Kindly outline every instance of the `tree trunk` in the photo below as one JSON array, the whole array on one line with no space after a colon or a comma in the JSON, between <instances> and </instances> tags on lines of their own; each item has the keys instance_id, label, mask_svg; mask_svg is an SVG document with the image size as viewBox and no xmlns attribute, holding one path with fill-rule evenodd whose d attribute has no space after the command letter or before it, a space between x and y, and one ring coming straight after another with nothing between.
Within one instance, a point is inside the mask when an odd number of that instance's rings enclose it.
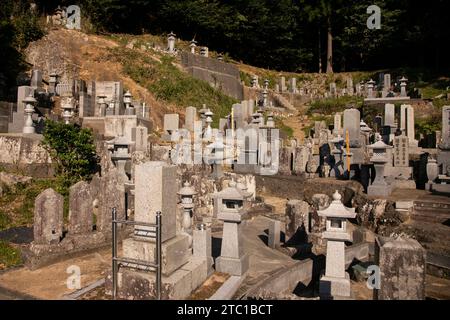
<instances>
[{"instance_id":1,"label":"tree trunk","mask_svg":"<svg viewBox=\"0 0 450 320\"><path fill-rule=\"evenodd\" d=\"M331 25L331 21L329 16L328 19L328 32L327 51L327 73L333 73L333 39Z\"/></svg>"},{"instance_id":2,"label":"tree trunk","mask_svg":"<svg viewBox=\"0 0 450 320\"><path fill-rule=\"evenodd\" d=\"M318 55L319 69L319 73L322 73L322 59L321 39L321 34L320 27L319 25L318 38Z\"/></svg>"}]
</instances>

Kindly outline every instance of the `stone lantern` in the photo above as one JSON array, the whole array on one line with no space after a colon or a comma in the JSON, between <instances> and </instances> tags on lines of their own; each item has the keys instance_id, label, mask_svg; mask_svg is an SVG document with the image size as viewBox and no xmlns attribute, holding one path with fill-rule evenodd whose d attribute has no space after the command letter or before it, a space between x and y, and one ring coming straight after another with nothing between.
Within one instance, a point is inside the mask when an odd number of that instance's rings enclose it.
<instances>
[{"instance_id":1,"label":"stone lantern","mask_svg":"<svg viewBox=\"0 0 450 320\"><path fill-rule=\"evenodd\" d=\"M327 209L318 211L318 216L326 218L326 230L321 236L327 240L326 269L325 274L321 279L319 288L320 296L325 299L333 297L350 297L351 293L350 282L349 276L346 272L345 263L345 241L352 241L352 237L347 232L347 219L356 217L355 209L345 207L341 201L342 197L337 190L333 195L333 201Z\"/></svg>"},{"instance_id":2,"label":"stone lantern","mask_svg":"<svg viewBox=\"0 0 450 320\"><path fill-rule=\"evenodd\" d=\"M189 46L192 54L195 54L195 50L197 46L196 43L197 45L197 41L194 40L196 39L193 39L190 41L190 45Z\"/></svg>"},{"instance_id":3,"label":"stone lantern","mask_svg":"<svg viewBox=\"0 0 450 320\"><path fill-rule=\"evenodd\" d=\"M101 116L101 117L106 115L107 104L105 98L106 100L106 96L104 95L99 95L98 98L99 112L99 116Z\"/></svg>"},{"instance_id":4,"label":"stone lantern","mask_svg":"<svg viewBox=\"0 0 450 320\"><path fill-rule=\"evenodd\" d=\"M400 85L401 91L400 96L403 97L407 97L407 91L406 91L408 79L403 76L400 80Z\"/></svg>"},{"instance_id":5,"label":"stone lantern","mask_svg":"<svg viewBox=\"0 0 450 320\"><path fill-rule=\"evenodd\" d=\"M375 81L371 79L369 79L371 80L367 82L368 96L369 99L374 98L374 91Z\"/></svg>"},{"instance_id":6,"label":"stone lantern","mask_svg":"<svg viewBox=\"0 0 450 320\"><path fill-rule=\"evenodd\" d=\"M361 119L360 124L360 132L364 135L365 139L366 146L368 143L369 145L369 140L370 134L372 131L372 129L367 125L363 119Z\"/></svg>"},{"instance_id":7,"label":"stone lantern","mask_svg":"<svg viewBox=\"0 0 450 320\"><path fill-rule=\"evenodd\" d=\"M209 57L209 51L208 47L201 47L200 51L200 55L205 57Z\"/></svg>"},{"instance_id":8,"label":"stone lantern","mask_svg":"<svg viewBox=\"0 0 450 320\"><path fill-rule=\"evenodd\" d=\"M175 39L176 33L175 35L172 31L169 35L168 33L167 43L168 41L168 52L170 53L174 53L175 51L175 43L176 37Z\"/></svg>"},{"instance_id":9,"label":"stone lantern","mask_svg":"<svg viewBox=\"0 0 450 320\"><path fill-rule=\"evenodd\" d=\"M332 153L335 159L335 164L333 169L331 172L331 176L339 177L343 175L344 174L343 161L343 145L344 139L338 133L337 137L333 138L330 142L334 144L334 149L333 147Z\"/></svg>"},{"instance_id":10,"label":"stone lantern","mask_svg":"<svg viewBox=\"0 0 450 320\"><path fill-rule=\"evenodd\" d=\"M218 201L218 207L217 218L224 222L221 250L221 254L216 260L216 269L218 272L227 273L231 275L240 276L244 275L247 271L249 267L249 258L248 254L244 253L243 247L242 232L241 228L242 216L245 212L244 207L244 202L245 198L241 190L237 189L235 181L231 181L228 187L224 189L220 192L215 194L215 201Z\"/></svg>"},{"instance_id":11,"label":"stone lantern","mask_svg":"<svg viewBox=\"0 0 450 320\"><path fill-rule=\"evenodd\" d=\"M135 110L132 104L132 96L129 90L124 94L124 103L126 108L125 109L125 115L133 115L135 114Z\"/></svg>"},{"instance_id":12,"label":"stone lantern","mask_svg":"<svg viewBox=\"0 0 450 320\"><path fill-rule=\"evenodd\" d=\"M226 146L220 141L216 141L206 146L208 147L206 147L208 154L208 159L207 163L211 164L212 166L212 176L217 179L221 178L223 175L223 164L225 161L225 150Z\"/></svg>"},{"instance_id":13,"label":"stone lantern","mask_svg":"<svg viewBox=\"0 0 450 320\"><path fill-rule=\"evenodd\" d=\"M208 141L211 141L212 137L212 129L211 125L213 121L212 116L213 118L213 113L208 109L204 114L206 127L203 134L203 138Z\"/></svg>"},{"instance_id":14,"label":"stone lantern","mask_svg":"<svg viewBox=\"0 0 450 320\"><path fill-rule=\"evenodd\" d=\"M221 53L219 53L217 57L218 62L219 61L223 61L224 59L223 54Z\"/></svg>"},{"instance_id":15,"label":"stone lantern","mask_svg":"<svg viewBox=\"0 0 450 320\"><path fill-rule=\"evenodd\" d=\"M264 81L264 89L268 90L269 86L269 81L270 80L266 79Z\"/></svg>"},{"instance_id":16,"label":"stone lantern","mask_svg":"<svg viewBox=\"0 0 450 320\"><path fill-rule=\"evenodd\" d=\"M119 175L121 178L123 183L129 182L128 174L127 176L126 172L126 168L125 168L127 161L131 160L131 155L129 152L129 146L134 143L129 141L125 136L120 136L113 140L113 152L111 156L111 160L115 163L118 170Z\"/></svg>"},{"instance_id":17,"label":"stone lantern","mask_svg":"<svg viewBox=\"0 0 450 320\"><path fill-rule=\"evenodd\" d=\"M189 245L191 248L193 239L192 234L192 219L194 204L193 200L193 196L197 194L193 188L191 187L190 183L186 181L183 186L179 191L178 194L181 198L181 205L183 209L183 213L182 224L183 231L189 238Z\"/></svg>"},{"instance_id":18,"label":"stone lantern","mask_svg":"<svg viewBox=\"0 0 450 320\"><path fill-rule=\"evenodd\" d=\"M35 129L32 117L35 111L34 106L36 104L37 100L34 98L33 93L29 93L31 94L22 101L25 105L24 111L26 119L25 118L25 123L23 129L23 133L26 134L33 134L35 133Z\"/></svg>"},{"instance_id":19,"label":"stone lantern","mask_svg":"<svg viewBox=\"0 0 450 320\"><path fill-rule=\"evenodd\" d=\"M389 161L387 155L387 150L393 148L393 147L384 143L382 139L381 135L377 134L377 141L373 144L366 147L373 150L373 154L370 160L374 165L376 172L376 176L374 182L368 188L368 196L389 196L391 192L391 186L388 185L384 178L384 172L385 166Z\"/></svg>"},{"instance_id":20,"label":"stone lantern","mask_svg":"<svg viewBox=\"0 0 450 320\"><path fill-rule=\"evenodd\" d=\"M70 97L65 97L63 98L62 107L63 111L62 113L62 117L64 120L65 124L69 124L71 119L73 118L74 112L74 104L73 106L74 100Z\"/></svg>"},{"instance_id":21,"label":"stone lantern","mask_svg":"<svg viewBox=\"0 0 450 320\"><path fill-rule=\"evenodd\" d=\"M56 72L53 72L49 74L49 92L52 94L56 94L56 90L57 80L58 76Z\"/></svg>"},{"instance_id":22,"label":"stone lantern","mask_svg":"<svg viewBox=\"0 0 450 320\"><path fill-rule=\"evenodd\" d=\"M252 76L252 80L251 82L252 88L257 88L258 86L258 77L255 75Z\"/></svg>"}]
</instances>

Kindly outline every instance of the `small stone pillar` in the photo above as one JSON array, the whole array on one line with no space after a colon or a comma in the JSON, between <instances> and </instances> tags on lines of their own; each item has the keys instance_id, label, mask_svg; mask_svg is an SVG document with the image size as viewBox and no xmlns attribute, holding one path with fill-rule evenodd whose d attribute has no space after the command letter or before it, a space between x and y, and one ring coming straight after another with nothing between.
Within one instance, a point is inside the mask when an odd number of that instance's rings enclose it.
<instances>
[{"instance_id":1,"label":"small stone pillar","mask_svg":"<svg viewBox=\"0 0 450 320\"><path fill-rule=\"evenodd\" d=\"M319 212L319 216L326 217L326 230L323 234L323 238L327 239L327 244L326 267L325 276L321 278L320 283L319 291L321 298L326 299L341 297L351 297L350 279L345 267L345 242L353 239L347 232L347 219L356 217L355 209L345 207L341 201L342 197L337 190L333 196L333 201L328 208Z\"/></svg>"},{"instance_id":2,"label":"small stone pillar","mask_svg":"<svg viewBox=\"0 0 450 320\"><path fill-rule=\"evenodd\" d=\"M208 269L207 274L209 275L213 273L213 269L212 267L213 263L212 250L212 243L211 230L206 228L206 225L200 223L195 230L194 228L193 235L193 256L206 259L207 263L207 267Z\"/></svg>"},{"instance_id":3,"label":"small stone pillar","mask_svg":"<svg viewBox=\"0 0 450 320\"><path fill-rule=\"evenodd\" d=\"M257 88L259 87L258 80L258 76L254 75L253 74L251 84L252 88Z\"/></svg>"},{"instance_id":4,"label":"small stone pillar","mask_svg":"<svg viewBox=\"0 0 450 320\"><path fill-rule=\"evenodd\" d=\"M271 220L269 226L268 245L270 248L274 249L280 246L280 238L281 226L281 222L278 220Z\"/></svg>"},{"instance_id":5,"label":"small stone pillar","mask_svg":"<svg viewBox=\"0 0 450 320\"><path fill-rule=\"evenodd\" d=\"M392 190L390 185L385 181L384 176L384 172L385 166L388 161L387 154L387 150L394 148L388 145L383 142L380 135L377 135L377 142L373 144L366 147L373 150L373 155L370 160L374 164L376 172L376 176L374 182L368 188L368 196L380 196L384 197L389 196Z\"/></svg>"},{"instance_id":6,"label":"small stone pillar","mask_svg":"<svg viewBox=\"0 0 450 320\"><path fill-rule=\"evenodd\" d=\"M24 105L25 103L25 107L24 111L26 119L25 118L25 123L23 129L23 133L26 134L33 134L35 133L35 129L34 124L32 119L32 115L33 115L35 110L34 107L35 103L36 104L37 100L34 98L32 93L30 93L30 95L23 100Z\"/></svg>"},{"instance_id":7,"label":"small stone pillar","mask_svg":"<svg viewBox=\"0 0 450 320\"><path fill-rule=\"evenodd\" d=\"M221 250L221 255L216 260L216 271L226 273L237 276L241 276L245 274L249 267L249 258L248 254L244 253L243 246L241 227L244 197L240 191L236 188L236 184L233 180L227 188L216 194L216 199L220 201L219 205L217 218L224 222Z\"/></svg>"}]
</instances>

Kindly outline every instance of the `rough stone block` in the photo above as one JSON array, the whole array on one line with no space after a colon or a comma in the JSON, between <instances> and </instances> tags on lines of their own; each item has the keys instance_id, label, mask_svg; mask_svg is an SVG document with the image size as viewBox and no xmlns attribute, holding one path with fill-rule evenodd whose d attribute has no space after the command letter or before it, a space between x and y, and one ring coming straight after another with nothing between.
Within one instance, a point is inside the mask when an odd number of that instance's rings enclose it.
<instances>
[{"instance_id":1,"label":"rough stone block","mask_svg":"<svg viewBox=\"0 0 450 320\"><path fill-rule=\"evenodd\" d=\"M249 268L249 257L246 253L239 258L233 258L221 256L216 259L216 270L219 272L230 274L230 275L241 276L245 274Z\"/></svg>"},{"instance_id":2,"label":"rough stone block","mask_svg":"<svg viewBox=\"0 0 450 320\"><path fill-rule=\"evenodd\" d=\"M187 235L181 235L162 243L162 271L164 275L169 275L188 262L191 252L189 248L189 239ZM156 246L155 242L150 242L145 240L130 238L123 241L123 253L124 257L147 261L154 262L156 258Z\"/></svg>"},{"instance_id":3,"label":"rough stone block","mask_svg":"<svg viewBox=\"0 0 450 320\"><path fill-rule=\"evenodd\" d=\"M121 269L118 274L118 297L122 299L133 300L151 300L156 299L156 274L152 272L150 273L146 272L134 271L126 269ZM191 277L192 273L188 271L179 269L168 277L162 277L162 285L161 298L164 300L179 300L186 299L191 294L192 290L191 285L192 281ZM107 279L107 282L111 283L111 279Z\"/></svg>"},{"instance_id":4,"label":"rough stone block","mask_svg":"<svg viewBox=\"0 0 450 320\"><path fill-rule=\"evenodd\" d=\"M191 278L191 286L192 290L194 290L201 286L206 279L207 279L209 275L208 268L208 263L207 258L191 257L188 263L182 266L181 269L192 273Z\"/></svg>"},{"instance_id":5,"label":"rough stone block","mask_svg":"<svg viewBox=\"0 0 450 320\"><path fill-rule=\"evenodd\" d=\"M426 251L415 239L397 239L377 237L375 248L375 259L376 263L380 268L380 289L375 291L375 298L379 300L421 300L425 299L425 281L426 259Z\"/></svg>"}]
</instances>

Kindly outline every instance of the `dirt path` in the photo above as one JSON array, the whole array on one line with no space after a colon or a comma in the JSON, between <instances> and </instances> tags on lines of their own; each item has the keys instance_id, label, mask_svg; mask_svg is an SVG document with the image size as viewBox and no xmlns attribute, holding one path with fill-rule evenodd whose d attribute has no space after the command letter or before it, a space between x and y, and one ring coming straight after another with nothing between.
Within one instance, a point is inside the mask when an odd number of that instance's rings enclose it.
<instances>
[{"instance_id":1,"label":"dirt path","mask_svg":"<svg viewBox=\"0 0 450 320\"><path fill-rule=\"evenodd\" d=\"M23 294L32 296L38 299L44 299L53 300L62 299L64 295L74 292L77 289L68 289L67 284L68 279L73 273L67 273L68 268L72 266L79 266L81 274L81 287L84 287L104 277L107 269L110 264L111 255L110 254L110 249L104 249L104 250L84 256L60 262L37 270L31 271L25 268L21 268L13 270L0 274L0 286L7 290L0 290L0 300L2 295L6 297L8 295L12 298L8 291L9 290Z\"/></svg>"}]
</instances>

